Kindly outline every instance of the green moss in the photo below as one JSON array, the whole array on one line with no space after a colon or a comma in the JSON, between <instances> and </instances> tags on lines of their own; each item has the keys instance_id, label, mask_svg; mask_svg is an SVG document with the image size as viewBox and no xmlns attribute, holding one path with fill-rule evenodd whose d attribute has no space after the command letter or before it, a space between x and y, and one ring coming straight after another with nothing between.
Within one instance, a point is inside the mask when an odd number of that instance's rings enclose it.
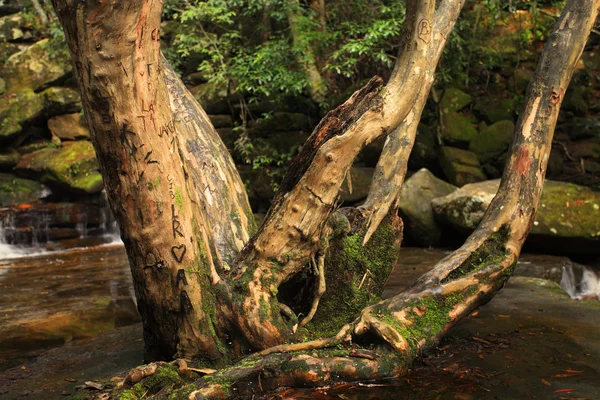
<instances>
[{"instance_id":1,"label":"green moss","mask_svg":"<svg viewBox=\"0 0 600 400\"><path fill-rule=\"evenodd\" d=\"M136 400L146 398L156 394L166 388L178 388L186 382L178 375L178 366L166 364L164 365L158 366L156 372L152 375L145 378L128 389L117 389L111 394L111 398L114 398L122 400Z\"/></svg>"},{"instance_id":2,"label":"green moss","mask_svg":"<svg viewBox=\"0 0 600 400\"><path fill-rule=\"evenodd\" d=\"M476 285L468 287L462 291L443 296L433 297L426 297L403 305L402 309L407 310L406 318L412 323L402 324L392 314L392 310L384 306L379 308L374 311L374 316L394 329L406 340L414 353L436 344L438 336L445 331L445 326L453 320L450 313L455 306L463 301L467 297L471 296L476 293L478 289ZM418 344L425 339L425 344L420 346Z\"/></svg>"},{"instance_id":3,"label":"green moss","mask_svg":"<svg viewBox=\"0 0 600 400\"><path fill-rule=\"evenodd\" d=\"M175 202L180 212L184 212L184 206L182 194L180 188L176 188L175 191Z\"/></svg>"},{"instance_id":4,"label":"green moss","mask_svg":"<svg viewBox=\"0 0 600 400\"><path fill-rule=\"evenodd\" d=\"M326 273L327 289L321 300L315 317L307 327L312 337L326 337L336 334L343 325L352 321L365 306L379 301L385 283L398 255L397 234L387 218L376 231L366 246L362 245L364 230L350 236L345 236L332 239L330 243L329 255L326 259Z\"/></svg>"},{"instance_id":5,"label":"green moss","mask_svg":"<svg viewBox=\"0 0 600 400\"><path fill-rule=\"evenodd\" d=\"M506 257L507 253L506 248L506 244L510 231L509 225L503 225L499 230L499 231L493 234L474 252L457 268L452 271L447 277L442 280L443 283L453 280L482 269L487 266L499 263Z\"/></svg>"}]
</instances>

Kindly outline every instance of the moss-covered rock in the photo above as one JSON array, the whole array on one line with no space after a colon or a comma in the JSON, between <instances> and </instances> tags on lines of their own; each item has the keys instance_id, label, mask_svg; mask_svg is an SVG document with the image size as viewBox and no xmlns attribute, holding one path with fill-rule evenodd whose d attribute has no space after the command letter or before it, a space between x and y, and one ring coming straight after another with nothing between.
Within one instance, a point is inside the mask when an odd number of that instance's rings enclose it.
<instances>
[{"instance_id":1,"label":"moss-covered rock","mask_svg":"<svg viewBox=\"0 0 600 400\"><path fill-rule=\"evenodd\" d=\"M71 114L67 114L59 115L48 120L48 127L52 135L62 140L67 140L90 139L90 133L83 117L80 113L73 113Z\"/></svg>"},{"instance_id":2,"label":"moss-covered rock","mask_svg":"<svg viewBox=\"0 0 600 400\"><path fill-rule=\"evenodd\" d=\"M459 111L469 105L472 101L472 96L456 88L449 87L444 90L444 93L440 101L440 108L443 113L447 113Z\"/></svg>"},{"instance_id":3,"label":"moss-covered rock","mask_svg":"<svg viewBox=\"0 0 600 400\"><path fill-rule=\"evenodd\" d=\"M500 121L507 120L513 120L515 108L515 100L511 98L507 98L500 101L489 100L488 98L485 98L476 102L473 108L478 115L479 115L489 123L493 124Z\"/></svg>"},{"instance_id":4,"label":"moss-covered rock","mask_svg":"<svg viewBox=\"0 0 600 400\"><path fill-rule=\"evenodd\" d=\"M31 90L25 90L15 93L7 99L0 99L0 140L13 139L21 133L23 126L32 120L43 116L50 117L54 115L77 111L81 107L79 93L73 89L56 87L51 87L40 93L36 93Z\"/></svg>"},{"instance_id":5,"label":"moss-covered rock","mask_svg":"<svg viewBox=\"0 0 600 400\"><path fill-rule=\"evenodd\" d=\"M568 183L546 180L536 216L533 223L528 241L553 252L568 252L600 254L600 193L592 191L588 188ZM468 232L476 228L496 193L499 186L500 180L493 180L468 185L449 195L432 201L433 210L439 219L456 228Z\"/></svg>"},{"instance_id":6,"label":"moss-covered rock","mask_svg":"<svg viewBox=\"0 0 600 400\"><path fill-rule=\"evenodd\" d=\"M7 42L17 41L21 42L32 39L37 30L36 24L33 18L29 18L23 13L18 13L1 17L0 18L0 41Z\"/></svg>"},{"instance_id":7,"label":"moss-covered rock","mask_svg":"<svg viewBox=\"0 0 600 400\"><path fill-rule=\"evenodd\" d=\"M511 142L514 132L515 124L510 120L496 122L492 125L482 128L480 132L469 144L469 150L476 154L482 163L486 163L491 162L506 152Z\"/></svg>"},{"instance_id":8,"label":"moss-covered rock","mask_svg":"<svg viewBox=\"0 0 600 400\"><path fill-rule=\"evenodd\" d=\"M208 115L209 118L215 129L224 128L229 128L233 127L233 121L231 115L227 114L219 114L215 115Z\"/></svg>"},{"instance_id":9,"label":"moss-covered rock","mask_svg":"<svg viewBox=\"0 0 600 400\"><path fill-rule=\"evenodd\" d=\"M585 87L579 86L572 86L568 88L566 93L561 108L565 110L573 112L576 116L585 116L587 113L589 108L588 103L590 96Z\"/></svg>"},{"instance_id":10,"label":"moss-covered rock","mask_svg":"<svg viewBox=\"0 0 600 400\"><path fill-rule=\"evenodd\" d=\"M17 172L45 183L70 190L74 192L97 193L103 189L102 178L98 170L98 164L92 144L87 141L65 142L62 147L49 147L23 156L16 167Z\"/></svg>"},{"instance_id":11,"label":"moss-covered rock","mask_svg":"<svg viewBox=\"0 0 600 400\"><path fill-rule=\"evenodd\" d=\"M476 154L472 152L447 146L443 146L438 150L440 166L445 175L451 183L457 186L462 186L466 184L485 180L486 177L482 169Z\"/></svg>"},{"instance_id":12,"label":"moss-covered rock","mask_svg":"<svg viewBox=\"0 0 600 400\"><path fill-rule=\"evenodd\" d=\"M402 235L402 223L397 217L393 223L388 217L384 220L366 245L362 246L365 230L358 225L355 232L348 233L348 219L342 216L346 223L335 221L333 225L345 225L337 232L342 232L341 236L336 237L331 240L329 249L325 262L327 289L320 301L318 309L313 319L307 326L310 332L316 337L329 337L336 334L343 325L352 321L365 306L379 300L386 281L397 259ZM350 225L355 225L356 221L351 217ZM355 209L341 209L341 213Z\"/></svg>"},{"instance_id":13,"label":"moss-covered rock","mask_svg":"<svg viewBox=\"0 0 600 400\"><path fill-rule=\"evenodd\" d=\"M0 170L9 170L13 168L18 162L21 156L21 155L16 149L9 148L0 152Z\"/></svg>"},{"instance_id":14,"label":"moss-covered rock","mask_svg":"<svg viewBox=\"0 0 600 400\"><path fill-rule=\"evenodd\" d=\"M4 173L0 173L0 207L5 207L14 204L34 202L48 193L48 190L45 186L38 182L26 179L19 178L13 175Z\"/></svg>"},{"instance_id":15,"label":"moss-covered rock","mask_svg":"<svg viewBox=\"0 0 600 400\"><path fill-rule=\"evenodd\" d=\"M52 51L55 45L50 39L44 39L9 57L4 66L3 71L3 76L10 91L16 91L29 89L36 90L47 84L64 76L72 70L71 63L66 52L56 51Z\"/></svg>"},{"instance_id":16,"label":"moss-covered rock","mask_svg":"<svg viewBox=\"0 0 600 400\"><path fill-rule=\"evenodd\" d=\"M402 187L399 202L399 212L405 223L407 228L406 232L415 241L423 246L434 246L439 243L441 235L441 229L436 220L432 209L430 203L434 198L443 197L451 193L458 188L435 177L433 174L426 169L421 169L409 178Z\"/></svg>"},{"instance_id":17,"label":"moss-covered rock","mask_svg":"<svg viewBox=\"0 0 600 400\"><path fill-rule=\"evenodd\" d=\"M443 140L448 143L470 142L477 134L477 132L470 119L456 112L450 112L442 114L442 127L441 132Z\"/></svg>"}]
</instances>

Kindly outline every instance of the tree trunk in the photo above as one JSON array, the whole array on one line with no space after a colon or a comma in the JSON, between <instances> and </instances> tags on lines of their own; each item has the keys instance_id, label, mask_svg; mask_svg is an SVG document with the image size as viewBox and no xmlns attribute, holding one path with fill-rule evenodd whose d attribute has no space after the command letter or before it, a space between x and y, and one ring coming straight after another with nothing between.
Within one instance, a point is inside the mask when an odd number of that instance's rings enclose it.
<instances>
[{"instance_id":1,"label":"tree trunk","mask_svg":"<svg viewBox=\"0 0 600 400\"><path fill-rule=\"evenodd\" d=\"M219 359L227 352L216 322L218 299L214 289L222 284L219 274L228 270L252 232L252 216L243 184L227 151L206 115L163 59L160 52L160 22L162 2L153 0L112 2L97 0L83 2L74 0L55 0L54 4L64 28L82 95L82 100L103 176L110 205L119 224L128 255L144 329L145 359L150 360L177 357Z\"/></svg>"},{"instance_id":2,"label":"tree trunk","mask_svg":"<svg viewBox=\"0 0 600 400\"><path fill-rule=\"evenodd\" d=\"M260 351L229 368L211 374L179 390L177 395L192 398L227 398L234 386L269 373L271 385L320 385L331 379L350 380L377 379L402 374L418 354L436 343L459 319L490 299L510 275L537 209L559 108L575 66L600 7L600 0L569 0L546 47L529 88L526 106L517 124L511 155L498 193L480 225L461 248L440 262L404 293L369 306L334 334L305 342L326 283L325 274L331 239L344 240L357 232L364 243L375 230L400 190L405 160L390 161L404 142L422 108L440 50L464 0L443 0L434 16L435 1L409 0L400 53L390 81L384 87L377 77L323 119L290 167L263 225L252 237L252 218L243 185L227 152L207 118L162 58L159 47L161 1L54 0L70 47L86 113L103 174L108 197L126 245L144 328L146 359L190 358L204 366L221 366L252 350ZM377 178L371 192L380 194L364 208L343 213L359 223L336 231L338 188L360 150L374 139L396 131L380 163L383 179ZM314 298L307 317L301 319L277 295L282 288L312 268L318 282L310 292ZM355 344L377 338L373 351ZM400 225L391 214L396 239ZM152 374L152 367L135 376Z\"/></svg>"}]
</instances>

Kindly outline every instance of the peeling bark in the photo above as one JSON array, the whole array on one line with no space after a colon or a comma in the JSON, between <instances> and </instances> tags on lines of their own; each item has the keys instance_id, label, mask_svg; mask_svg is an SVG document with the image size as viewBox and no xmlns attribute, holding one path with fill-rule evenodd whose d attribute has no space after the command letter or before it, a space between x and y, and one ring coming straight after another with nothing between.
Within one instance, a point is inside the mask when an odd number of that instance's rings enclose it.
<instances>
[{"instance_id":1,"label":"peeling bark","mask_svg":"<svg viewBox=\"0 0 600 400\"><path fill-rule=\"evenodd\" d=\"M145 356L147 360L181 357L196 357L218 360L223 356L219 339L215 334L216 295L210 288L220 282L219 272L227 268L250 235L252 216L242 182L229 155L207 117L173 73L160 54L160 21L162 2L154 0L120 2L56 0L54 4L64 28L82 95L82 99L112 210L119 224L130 262L139 308L144 324Z\"/></svg>"},{"instance_id":2,"label":"peeling bark","mask_svg":"<svg viewBox=\"0 0 600 400\"><path fill-rule=\"evenodd\" d=\"M393 212L397 211L397 202L407 170L408 160L414 144L420 119L435 79L435 71L440 59L447 40L464 5L464 0L441 2L435 13L433 27L432 44L426 65L426 75L423 87L406 119L388 136L376 168L367 199L361 207L368 216L368 228L364 240L364 244L368 241L391 208ZM392 206L396 200L396 204Z\"/></svg>"}]
</instances>

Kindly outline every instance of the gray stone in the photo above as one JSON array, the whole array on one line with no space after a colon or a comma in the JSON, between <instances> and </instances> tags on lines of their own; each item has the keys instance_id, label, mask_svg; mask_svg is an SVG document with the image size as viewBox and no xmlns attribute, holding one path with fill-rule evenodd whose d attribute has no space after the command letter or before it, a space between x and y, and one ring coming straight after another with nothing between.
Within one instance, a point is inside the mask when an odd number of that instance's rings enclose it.
<instances>
[{"instance_id":1,"label":"gray stone","mask_svg":"<svg viewBox=\"0 0 600 400\"><path fill-rule=\"evenodd\" d=\"M468 143L478 134L470 119L456 112L449 112L442 115L442 128L441 132L444 142L449 143Z\"/></svg>"},{"instance_id":2,"label":"gray stone","mask_svg":"<svg viewBox=\"0 0 600 400\"><path fill-rule=\"evenodd\" d=\"M588 188L564 182L546 180L536 215L534 219L528 239L528 243L546 251L567 253L571 252L582 253L600 254L600 193L592 191ZM467 185L447 196L432 200L432 206L435 214L443 222L463 231L472 231L477 227L498 189L501 180L492 180Z\"/></svg>"},{"instance_id":3,"label":"gray stone","mask_svg":"<svg viewBox=\"0 0 600 400\"><path fill-rule=\"evenodd\" d=\"M351 191L347 179L345 179L340 189L340 199L347 204L354 204L366 198L369 192L370 186L375 168L353 166L350 170Z\"/></svg>"},{"instance_id":4,"label":"gray stone","mask_svg":"<svg viewBox=\"0 0 600 400\"><path fill-rule=\"evenodd\" d=\"M437 178L430 172L426 169L421 169L409 178L402 187L399 200L399 209L400 215L406 225L406 233L412 237L416 242L423 246L434 246L439 243L441 235L441 231L430 204L434 198L443 197L458 189L452 185Z\"/></svg>"},{"instance_id":5,"label":"gray stone","mask_svg":"<svg viewBox=\"0 0 600 400\"><path fill-rule=\"evenodd\" d=\"M67 114L59 115L48 120L48 127L52 135L62 140L67 140L90 139L90 133L83 117L80 113L73 113L71 114Z\"/></svg>"},{"instance_id":6,"label":"gray stone","mask_svg":"<svg viewBox=\"0 0 600 400\"><path fill-rule=\"evenodd\" d=\"M49 193L48 189L45 186L38 182L26 179L19 178L13 175L4 173L0 173L0 207L5 207L14 204L33 202Z\"/></svg>"}]
</instances>

